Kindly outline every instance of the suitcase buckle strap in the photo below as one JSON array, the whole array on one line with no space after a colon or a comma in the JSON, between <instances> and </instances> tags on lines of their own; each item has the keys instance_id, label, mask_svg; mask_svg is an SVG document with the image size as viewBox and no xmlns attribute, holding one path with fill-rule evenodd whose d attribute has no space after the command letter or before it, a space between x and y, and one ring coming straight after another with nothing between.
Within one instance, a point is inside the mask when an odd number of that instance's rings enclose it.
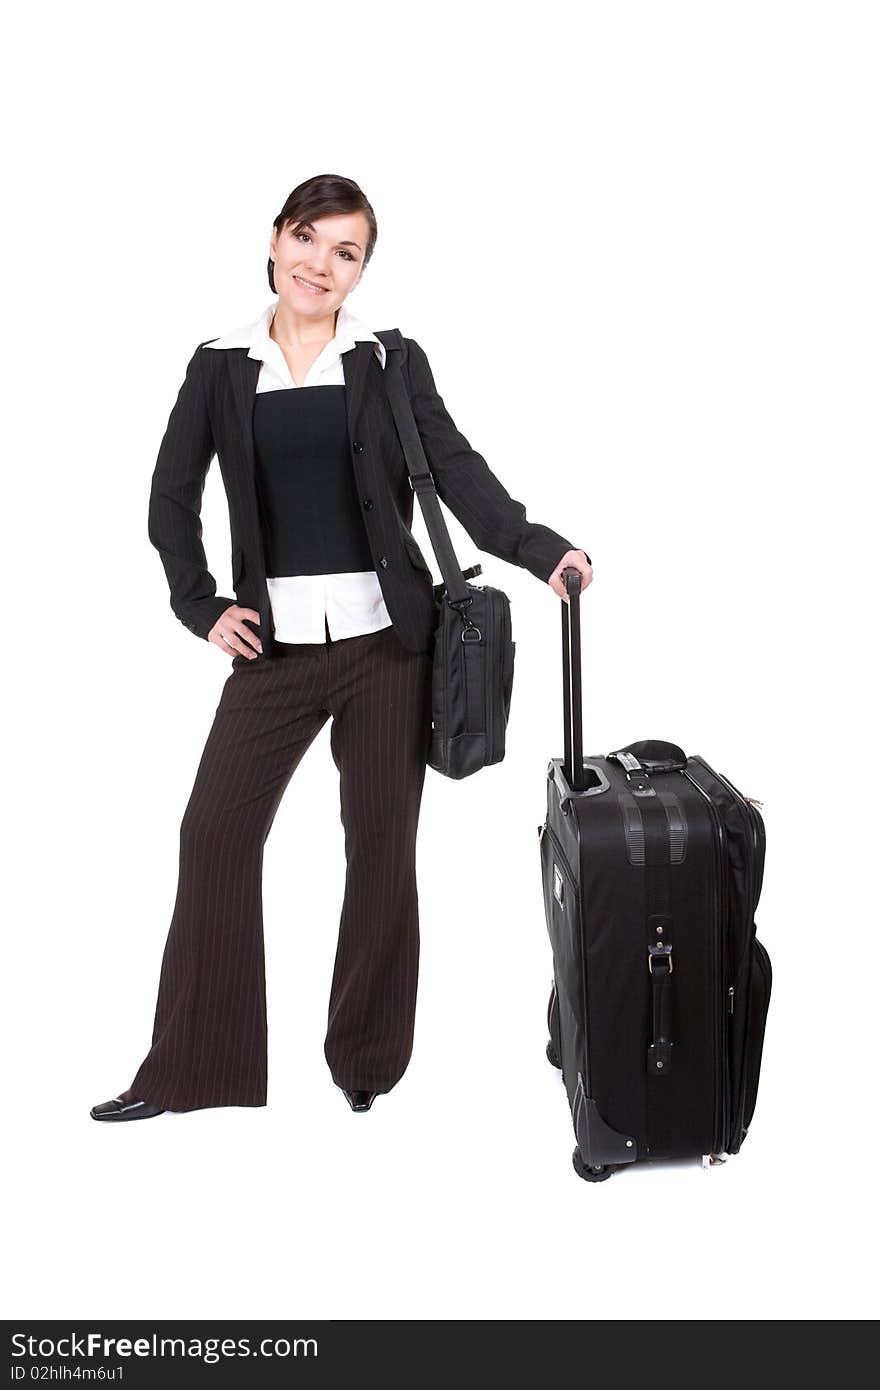
<instances>
[{"instance_id":1,"label":"suitcase buckle strap","mask_svg":"<svg viewBox=\"0 0 880 1390\"><path fill-rule=\"evenodd\" d=\"M608 758L617 761L624 771L628 786L634 789L635 794L654 795L654 790L651 786L647 770L642 765L633 755L624 750L609 753Z\"/></svg>"},{"instance_id":2,"label":"suitcase buckle strap","mask_svg":"<svg viewBox=\"0 0 880 1390\"><path fill-rule=\"evenodd\" d=\"M651 998L652 1031L653 1037L648 1049L648 1070L650 1074L661 1077L669 1074L671 1069L673 1044L670 1035L670 992L672 988L670 977L673 971L672 943L652 943L648 947L648 968L652 977ZM655 963L664 963L655 970Z\"/></svg>"},{"instance_id":3,"label":"suitcase buckle strap","mask_svg":"<svg viewBox=\"0 0 880 1390\"><path fill-rule=\"evenodd\" d=\"M623 750L619 750L608 754L608 758L617 760L628 775L634 772L642 772L642 765L635 756Z\"/></svg>"},{"instance_id":4,"label":"suitcase buckle strap","mask_svg":"<svg viewBox=\"0 0 880 1390\"><path fill-rule=\"evenodd\" d=\"M648 966L652 979L651 991L652 1039L648 1049L648 1070L650 1074L659 1077L667 1076L671 1072L673 1043L670 1036L671 1008L670 992L672 988L671 977L673 970L672 943L650 943L648 951ZM655 964L663 961L663 965L655 970Z\"/></svg>"},{"instance_id":5,"label":"suitcase buckle strap","mask_svg":"<svg viewBox=\"0 0 880 1390\"><path fill-rule=\"evenodd\" d=\"M673 971L672 946L670 943L658 944L652 943L649 947L648 952L648 966L650 974L654 975L654 962L660 960L665 960L668 968L665 973L671 975Z\"/></svg>"}]
</instances>

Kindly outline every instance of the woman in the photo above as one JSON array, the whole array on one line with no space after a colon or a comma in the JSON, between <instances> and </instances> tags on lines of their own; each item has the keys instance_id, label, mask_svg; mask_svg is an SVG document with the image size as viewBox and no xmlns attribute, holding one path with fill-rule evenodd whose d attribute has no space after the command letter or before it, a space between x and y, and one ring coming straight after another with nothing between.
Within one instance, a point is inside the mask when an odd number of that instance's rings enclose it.
<instances>
[{"instance_id":1,"label":"woman","mask_svg":"<svg viewBox=\"0 0 880 1390\"><path fill-rule=\"evenodd\" d=\"M267 275L276 300L247 328L197 346L173 411L153 470L148 532L162 559L178 619L233 659L181 824L179 885L161 971L151 1047L127 1090L90 1111L95 1120L129 1120L220 1105L264 1106L267 1099L267 1037L261 885L263 846L285 789L306 750L329 717L332 756L339 770L347 870L324 1046L330 1073L354 1111L365 1111L404 1074L412 1050L419 953L415 845L431 727L431 681L434 604L431 574L411 533L413 494L382 379L388 349L347 303L373 253L377 232L373 209L354 181L324 174L294 189L274 223ZM411 402L438 493L483 550L528 569L565 599L561 570L577 567L585 587L593 578L589 557L556 532L531 522L454 425L435 387L426 356L415 340L405 340ZM229 502L236 600L218 595L201 543L200 504L206 471L216 452Z\"/></svg>"}]
</instances>

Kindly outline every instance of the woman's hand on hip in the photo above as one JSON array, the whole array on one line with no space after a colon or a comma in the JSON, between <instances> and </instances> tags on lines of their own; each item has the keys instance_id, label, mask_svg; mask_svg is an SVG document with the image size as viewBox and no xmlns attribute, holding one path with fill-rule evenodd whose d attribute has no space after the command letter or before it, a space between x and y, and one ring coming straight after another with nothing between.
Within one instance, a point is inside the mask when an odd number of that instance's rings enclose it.
<instances>
[{"instance_id":1,"label":"woman's hand on hip","mask_svg":"<svg viewBox=\"0 0 880 1390\"><path fill-rule=\"evenodd\" d=\"M559 597L568 603L568 594L561 576L563 570L570 568L578 569L581 576L581 592L583 592L592 581L593 575L593 568L584 551L574 549L567 552L562 558L547 582Z\"/></svg>"},{"instance_id":2,"label":"woman's hand on hip","mask_svg":"<svg viewBox=\"0 0 880 1390\"><path fill-rule=\"evenodd\" d=\"M244 655L251 659L262 653L262 645L259 637L244 625L244 619L249 619L259 624L260 616L257 611L236 605L230 605L222 614L208 634L208 641L216 645L228 655Z\"/></svg>"}]
</instances>

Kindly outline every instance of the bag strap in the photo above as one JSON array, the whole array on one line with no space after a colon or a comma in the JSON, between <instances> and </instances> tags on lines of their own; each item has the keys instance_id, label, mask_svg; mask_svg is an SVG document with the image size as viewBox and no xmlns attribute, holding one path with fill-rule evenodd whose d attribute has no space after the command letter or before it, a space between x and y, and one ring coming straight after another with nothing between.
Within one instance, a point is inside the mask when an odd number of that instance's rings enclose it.
<instances>
[{"instance_id":1,"label":"bag strap","mask_svg":"<svg viewBox=\"0 0 880 1390\"><path fill-rule=\"evenodd\" d=\"M430 541L445 583L447 600L453 607L472 599L450 537L411 406L410 395L403 374L408 362L408 353L405 340L399 328L376 333L386 349L386 361L382 375L409 473L409 480L423 513Z\"/></svg>"}]
</instances>

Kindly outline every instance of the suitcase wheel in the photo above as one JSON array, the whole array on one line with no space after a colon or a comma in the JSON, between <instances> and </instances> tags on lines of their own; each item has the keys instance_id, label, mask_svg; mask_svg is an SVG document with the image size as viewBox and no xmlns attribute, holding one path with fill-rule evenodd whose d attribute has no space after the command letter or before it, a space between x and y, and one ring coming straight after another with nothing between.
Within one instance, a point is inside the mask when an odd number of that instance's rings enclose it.
<instances>
[{"instance_id":1,"label":"suitcase wheel","mask_svg":"<svg viewBox=\"0 0 880 1390\"><path fill-rule=\"evenodd\" d=\"M600 1182L609 1178L615 1170L615 1165L609 1165L589 1166L584 1163L578 1147L576 1147L572 1156L573 1165L578 1176L589 1182Z\"/></svg>"},{"instance_id":2,"label":"suitcase wheel","mask_svg":"<svg viewBox=\"0 0 880 1390\"><path fill-rule=\"evenodd\" d=\"M546 1056L550 1063L556 1068L561 1070L561 1061L554 1047L552 1040L549 1040L546 1046Z\"/></svg>"}]
</instances>

